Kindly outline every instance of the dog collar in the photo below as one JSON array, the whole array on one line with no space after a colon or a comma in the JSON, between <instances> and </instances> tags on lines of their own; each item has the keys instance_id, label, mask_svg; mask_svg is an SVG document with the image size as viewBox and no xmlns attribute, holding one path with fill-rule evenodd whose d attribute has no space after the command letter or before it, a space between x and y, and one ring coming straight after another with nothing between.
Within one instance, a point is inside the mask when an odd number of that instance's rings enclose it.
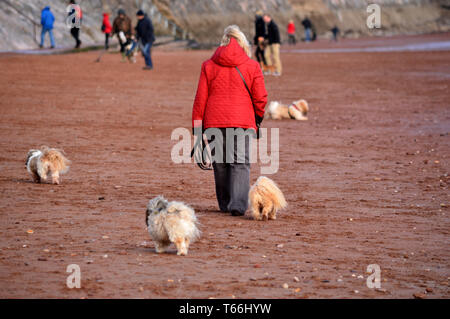
<instances>
[{"instance_id":1,"label":"dog collar","mask_svg":"<svg viewBox=\"0 0 450 319\"><path fill-rule=\"evenodd\" d=\"M289 115L291 119L296 119L295 116L292 115L290 109L291 106L295 108L297 110L301 112L299 108L294 104L291 104L288 108L288 115Z\"/></svg>"}]
</instances>

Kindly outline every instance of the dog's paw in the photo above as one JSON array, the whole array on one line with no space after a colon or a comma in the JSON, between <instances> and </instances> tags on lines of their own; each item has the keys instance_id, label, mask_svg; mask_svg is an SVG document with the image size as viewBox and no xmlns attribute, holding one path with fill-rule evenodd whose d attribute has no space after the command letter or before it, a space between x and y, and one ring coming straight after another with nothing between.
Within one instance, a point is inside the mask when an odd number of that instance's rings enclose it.
<instances>
[{"instance_id":1,"label":"dog's paw","mask_svg":"<svg viewBox=\"0 0 450 319\"><path fill-rule=\"evenodd\" d=\"M155 251L158 253L164 253L166 250L166 246L164 245L156 244L155 247Z\"/></svg>"}]
</instances>

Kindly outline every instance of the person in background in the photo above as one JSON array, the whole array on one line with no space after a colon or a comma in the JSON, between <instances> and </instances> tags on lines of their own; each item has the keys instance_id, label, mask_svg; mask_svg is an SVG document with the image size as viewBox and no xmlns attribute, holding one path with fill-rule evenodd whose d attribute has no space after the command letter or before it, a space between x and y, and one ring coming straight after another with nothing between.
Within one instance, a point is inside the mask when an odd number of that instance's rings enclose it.
<instances>
[{"instance_id":1,"label":"person in background","mask_svg":"<svg viewBox=\"0 0 450 319\"><path fill-rule=\"evenodd\" d=\"M105 50L109 49L109 37L112 30L112 27L109 20L109 14L105 12L106 13L103 13L102 31L105 35Z\"/></svg>"},{"instance_id":2,"label":"person in background","mask_svg":"<svg viewBox=\"0 0 450 319\"><path fill-rule=\"evenodd\" d=\"M296 44L296 40L295 35L296 30L295 25L293 20L289 20L288 27L287 25L288 42L289 44L294 45Z\"/></svg>"},{"instance_id":3,"label":"person in background","mask_svg":"<svg viewBox=\"0 0 450 319\"><path fill-rule=\"evenodd\" d=\"M267 65L264 54L265 46L264 39L265 41L266 35L266 26L263 19L263 12L259 10L259 11L256 12L255 17L255 30L254 43L256 47L255 54L257 60L260 64L262 68Z\"/></svg>"},{"instance_id":4,"label":"person in background","mask_svg":"<svg viewBox=\"0 0 450 319\"><path fill-rule=\"evenodd\" d=\"M337 42L338 40L338 35L340 32L339 28L336 26L334 26L331 30L333 38L331 39Z\"/></svg>"},{"instance_id":5,"label":"person in background","mask_svg":"<svg viewBox=\"0 0 450 319\"><path fill-rule=\"evenodd\" d=\"M267 24L267 36L268 46L265 51L265 58L268 66L271 67L271 74L275 76L280 76L282 72L282 66L280 58L280 35L278 27L269 14L265 14L263 18L265 23Z\"/></svg>"},{"instance_id":6,"label":"person in background","mask_svg":"<svg viewBox=\"0 0 450 319\"><path fill-rule=\"evenodd\" d=\"M312 35L311 32L312 24L310 20L309 20L306 16L304 20L303 18L302 24L305 30L305 41L310 43Z\"/></svg>"},{"instance_id":7,"label":"person in background","mask_svg":"<svg viewBox=\"0 0 450 319\"><path fill-rule=\"evenodd\" d=\"M52 30L55 18L50 9L50 6L47 6L42 10L41 15L41 26L42 24L41 37L40 48L43 48L45 40L45 35L48 31L49 34L52 50L55 46L54 38Z\"/></svg>"},{"instance_id":8,"label":"person in background","mask_svg":"<svg viewBox=\"0 0 450 319\"><path fill-rule=\"evenodd\" d=\"M145 60L145 64L144 70L152 70L153 66L151 56L151 48L155 40L154 33L154 29L151 21L145 13L141 9L136 13L138 21L136 28L136 39L140 42L141 50Z\"/></svg>"},{"instance_id":9,"label":"person in background","mask_svg":"<svg viewBox=\"0 0 450 319\"><path fill-rule=\"evenodd\" d=\"M81 26L82 18L82 12L81 7L77 4L75 0L70 0L70 5L72 6L72 10L69 12L68 16L74 16L74 18L72 18L72 26L71 31L70 31L73 38L75 39L76 43L75 48L79 48L80 47L82 42L80 41L79 36ZM78 20L78 24L77 26L77 22Z\"/></svg>"},{"instance_id":10,"label":"person in background","mask_svg":"<svg viewBox=\"0 0 450 319\"><path fill-rule=\"evenodd\" d=\"M120 47L120 51L122 54L122 61L125 62L126 53L125 47L131 43L131 39L134 34L134 31L132 27L131 20L126 14L123 9L118 9L118 16L114 19L112 28L112 32L111 37L117 34L119 41Z\"/></svg>"},{"instance_id":11,"label":"person in background","mask_svg":"<svg viewBox=\"0 0 450 319\"><path fill-rule=\"evenodd\" d=\"M227 128L242 128L241 134L245 134L243 130L256 130L263 118L267 101L267 93L261 68L256 61L250 58L251 54L250 45L245 36L235 24L225 29L220 45L210 59L203 62L192 112L192 123L194 131L211 129L220 130L221 134L207 136L215 145L215 151L213 162L216 195L220 211L230 213L234 216L243 216L248 208L248 196L250 185L250 150L251 136L247 135L240 139L235 136L226 136ZM239 72L243 75L251 93L248 92ZM194 139L203 138L194 135ZM232 143L227 139L233 139Z\"/></svg>"}]
</instances>

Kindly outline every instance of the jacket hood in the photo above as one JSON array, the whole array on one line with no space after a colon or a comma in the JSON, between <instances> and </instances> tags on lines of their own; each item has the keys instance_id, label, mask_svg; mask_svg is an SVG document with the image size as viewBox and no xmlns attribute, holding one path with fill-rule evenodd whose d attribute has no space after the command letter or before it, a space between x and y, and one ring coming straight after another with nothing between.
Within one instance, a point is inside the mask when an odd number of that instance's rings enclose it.
<instances>
[{"instance_id":1,"label":"jacket hood","mask_svg":"<svg viewBox=\"0 0 450 319\"><path fill-rule=\"evenodd\" d=\"M221 46L216 50L211 59L217 64L222 65L220 66L234 67L246 62L249 58L242 47L238 43L236 39L232 37L229 44L226 46Z\"/></svg>"},{"instance_id":2,"label":"jacket hood","mask_svg":"<svg viewBox=\"0 0 450 319\"><path fill-rule=\"evenodd\" d=\"M44 7L43 11L50 10L50 6L45 6L47 7Z\"/></svg>"},{"instance_id":3,"label":"jacket hood","mask_svg":"<svg viewBox=\"0 0 450 319\"><path fill-rule=\"evenodd\" d=\"M103 13L103 17L109 17L109 14L107 13Z\"/></svg>"}]
</instances>

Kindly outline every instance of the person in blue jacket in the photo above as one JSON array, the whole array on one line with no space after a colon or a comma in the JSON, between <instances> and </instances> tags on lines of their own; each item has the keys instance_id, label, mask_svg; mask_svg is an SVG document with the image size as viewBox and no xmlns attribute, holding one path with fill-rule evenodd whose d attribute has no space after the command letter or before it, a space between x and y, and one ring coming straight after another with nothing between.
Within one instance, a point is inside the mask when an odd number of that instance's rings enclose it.
<instances>
[{"instance_id":1,"label":"person in blue jacket","mask_svg":"<svg viewBox=\"0 0 450 319\"><path fill-rule=\"evenodd\" d=\"M54 16L50 10L50 6L47 6L42 10L41 15L41 23L42 27L41 36L40 48L42 48L44 44L45 39L45 35L48 31L50 38L51 44L51 48L54 48L55 46L54 38L52 30L53 28L54 20L55 20Z\"/></svg>"}]
</instances>

